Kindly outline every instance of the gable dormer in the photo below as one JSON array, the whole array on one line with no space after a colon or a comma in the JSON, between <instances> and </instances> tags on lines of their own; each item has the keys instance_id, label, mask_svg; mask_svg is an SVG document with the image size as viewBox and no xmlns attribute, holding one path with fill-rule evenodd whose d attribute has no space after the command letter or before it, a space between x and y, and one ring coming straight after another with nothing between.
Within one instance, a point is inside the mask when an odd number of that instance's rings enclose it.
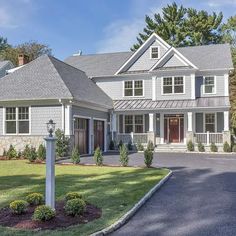
<instances>
[{"instance_id":1,"label":"gable dormer","mask_svg":"<svg viewBox=\"0 0 236 236\"><path fill-rule=\"evenodd\" d=\"M120 68L116 73L116 75L122 73L131 73L137 71L149 71L162 57L162 56L172 47L157 35L158 34L153 33L145 43L127 60Z\"/></svg>"}]
</instances>

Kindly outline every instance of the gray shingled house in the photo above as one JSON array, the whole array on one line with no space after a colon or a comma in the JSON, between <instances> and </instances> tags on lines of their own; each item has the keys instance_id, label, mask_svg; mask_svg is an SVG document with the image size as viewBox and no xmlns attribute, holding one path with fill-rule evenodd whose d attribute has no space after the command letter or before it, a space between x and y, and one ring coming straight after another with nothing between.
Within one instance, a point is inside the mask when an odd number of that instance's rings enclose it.
<instances>
[{"instance_id":1,"label":"gray shingled house","mask_svg":"<svg viewBox=\"0 0 236 236\"><path fill-rule=\"evenodd\" d=\"M8 60L2 60L4 61L0 61L0 78L4 77L7 73L7 71L14 68L14 65Z\"/></svg>"},{"instance_id":2,"label":"gray shingled house","mask_svg":"<svg viewBox=\"0 0 236 236\"><path fill-rule=\"evenodd\" d=\"M233 67L229 44L225 44L176 48L172 47L154 33L136 52L124 52L89 55L72 55L63 62L53 57L43 56L27 64L10 74L0 79L0 153L11 144L15 145L17 149L22 149L27 142L36 147L41 143L47 132L45 123L52 118L56 123L56 128L61 128L70 139L73 144L79 146L81 153L91 153L98 144L106 151L109 143L109 137L117 142L121 140L125 143L129 142L146 144L149 140L155 144L158 150L171 150L186 149L186 144L190 139L195 143L201 142L207 146L214 143L221 147L224 141L230 142L229 104L229 74Z\"/></svg>"}]
</instances>

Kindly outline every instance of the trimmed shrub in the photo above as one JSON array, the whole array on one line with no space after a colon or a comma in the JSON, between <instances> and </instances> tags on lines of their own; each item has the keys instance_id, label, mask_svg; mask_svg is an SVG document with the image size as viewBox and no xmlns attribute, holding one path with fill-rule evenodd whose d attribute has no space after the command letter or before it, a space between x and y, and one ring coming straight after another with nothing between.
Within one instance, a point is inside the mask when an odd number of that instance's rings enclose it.
<instances>
[{"instance_id":1,"label":"trimmed shrub","mask_svg":"<svg viewBox=\"0 0 236 236\"><path fill-rule=\"evenodd\" d=\"M77 199L68 200L66 203L64 208L67 215L71 215L74 216L83 214L84 210L85 212L86 205L85 201L82 199L77 198Z\"/></svg>"},{"instance_id":2,"label":"trimmed shrub","mask_svg":"<svg viewBox=\"0 0 236 236\"><path fill-rule=\"evenodd\" d=\"M129 159L128 155L128 151L125 145L123 145L121 146L119 152L120 150L120 164L125 167L128 166Z\"/></svg>"},{"instance_id":3,"label":"trimmed shrub","mask_svg":"<svg viewBox=\"0 0 236 236\"><path fill-rule=\"evenodd\" d=\"M123 141L121 140L120 139L118 146L118 151L123 144Z\"/></svg>"},{"instance_id":4,"label":"trimmed shrub","mask_svg":"<svg viewBox=\"0 0 236 236\"><path fill-rule=\"evenodd\" d=\"M62 130L58 129L57 129L55 133L56 139L57 137L56 144L56 153L58 157L64 157L68 155L69 149L69 138L65 136L64 132Z\"/></svg>"},{"instance_id":5,"label":"trimmed shrub","mask_svg":"<svg viewBox=\"0 0 236 236\"><path fill-rule=\"evenodd\" d=\"M65 200L68 201L74 199L82 199L82 195L80 193L76 192L68 192L65 197Z\"/></svg>"},{"instance_id":6,"label":"trimmed shrub","mask_svg":"<svg viewBox=\"0 0 236 236\"><path fill-rule=\"evenodd\" d=\"M24 158L29 159L31 150L29 146L30 145L26 145L24 149L22 154Z\"/></svg>"},{"instance_id":7,"label":"trimmed shrub","mask_svg":"<svg viewBox=\"0 0 236 236\"><path fill-rule=\"evenodd\" d=\"M148 168L151 167L153 159L153 151L150 149L146 149L144 152L144 162L147 168L148 166Z\"/></svg>"},{"instance_id":8,"label":"trimmed shrub","mask_svg":"<svg viewBox=\"0 0 236 236\"><path fill-rule=\"evenodd\" d=\"M232 151L232 152L236 152L236 143L234 146L233 144Z\"/></svg>"},{"instance_id":9,"label":"trimmed shrub","mask_svg":"<svg viewBox=\"0 0 236 236\"><path fill-rule=\"evenodd\" d=\"M3 151L3 155L1 156L6 157L7 156L7 152L5 148Z\"/></svg>"},{"instance_id":10,"label":"trimmed shrub","mask_svg":"<svg viewBox=\"0 0 236 236\"><path fill-rule=\"evenodd\" d=\"M137 146L137 150L140 151L144 151L144 146L140 143L138 143Z\"/></svg>"},{"instance_id":11,"label":"trimmed shrub","mask_svg":"<svg viewBox=\"0 0 236 236\"><path fill-rule=\"evenodd\" d=\"M224 142L223 147L224 152L231 152L231 148L228 142L226 142L228 141Z\"/></svg>"},{"instance_id":12,"label":"trimmed shrub","mask_svg":"<svg viewBox=\"0 0 236 236\"><path fill-rule=\"evenodd\" d=\"M131 151L133 149L132 142L130 140L127 145L128 150Z\"/></svg>"},{"instance_id":13,"label":"trimmed shrub","mask_svg":"<svg viewBox=\"0 0 236 236\"><path fill-rule=\"evenodd\" d=\"M147 148L149 150L154 151L154 146L152 141L148 141Z\"/></svg>"},{"instance_id":14,"label":"trimmed shrub","mask_svg":"<svg viewBox=\"0 0 236 236\"><path fill-rule=\"evenodd\" d=\"M187 150L190 151L194 151L194 145L192 141L190 139L187 144Z\"/></svg>"},{"instance_id":15,"label":"trimmed shrub","mask_svg":"<svg viewBox=\"0 0 236 236\"><path fill-rule=\"evenodd\" d=\"M17 158L17 152L13 146L14 145L10 145L9 149L8 150L6 155L9 160L15 158Z\"/></svg>"},{"instance_id":16,"label":"trimmed shrub","mask_svg":"<svg viewBox=\"0 0 236 236\"><path fill-rule=\"evenodd\" d=\"M201 152L205 152L205 148L203 144L200 142L198 144L198 151Z\"/></svg>"},{"instance_id":17,"label":"trimmed shrub","mask_svg":"<svg viewBox=\"0 0 236 236\"><path fill-rule=\"evenodd\" d=\"M30 152L28 158L28 159L30 162L34 162L37 158L37 153L35 148L33 147L30 148Z\"/></svg>"},{"instance_id":18,"label":"trimmed shrub","mask_svg":"<svg viewBox=\"0 0 236 236\"><path fill-rule=\"evenodd\" d=\"M38 159L42 161L46 160L46 149L44 145L42 144L40 144L37 151L37 155Z\"/></svg>"},{"instance_id":19,"label":"trimmed shrub","mask_svg":"<svg viewBox=\"0 0 236 236\"><path fill-rule=\"evenodd\" d=\"M96 165L98 166L102 166L103 164L103 159L102 152L100 148L101 147L97 147L94 153L94 160Z\"/></svg>"},{"instance_id":20,"label":"trimmed shrub","mask_svg":"<svg viewBox=\"0 0 236 236\"><path fill-rule=\"evenodd\" d=\"M22 154L20 150L17 155L17 159L21 159L22 158Z\"/></svg>"},{"instance_id":21,"label":"trimmed shrub","mask_svg":"<svg viewBox=\"0 0 236 236\"><path fill-rule=\"evenodd\" d=\"M56 215L56 211L50 207L45 205L40 205L42 206L38 206L35 210L32 218L34 219L32 220L41 221L47 221L55 217Z\"/></svg>"},{"instance_id":22,"label":"trimmed shrub","mask_svg":"<svg viewBox=\"0 0 236 236\"><path fill-rule=\"evenodd\" d=\"M41 205L43 203L44 199L43 195L40 193L32 193L26 196L26 201L31 205L36 205L34 206Z\"/></svg>"},{"instance_id":23,"label":"trimmed shrub","mask_svg":"<svg viewBox=\"0 0 236 236\"><path fill-rule=\"evenodd\" d=\"M109 146L109 150L114 150L115 149L115 145L113 140L111 140Z\"/></svg>"},{"instance_id":24,"label":"trimmed shrub","mask_svg":"<svg viewBox=\"0 0 236 236\"><path fill-rule=\"evenodd\" d=\"M16 200L10 203L10 208L14 214L23 214L25 211L26 213L26 211L28 204L26 201L22 200Z\"/></svg>"},{"instance_id":25,"label":"trimmed shrub","mask_svg":"<svg viewBox=\"0 0 236 236\"><path fill-rule=\"evenodd\" d=\"M73 164L77 164L80 163L80 155L79 151L77 147L74 147L72 151L71 158L71 159L73 163Z\"/></svg>"},{"instance_id":26,"label":"trimmed shrub","mask_svg":"<svg viewBox=\"0 0 236 236\"><path fill-rule=\"evenodd\" d=\"M210 148L211 152L218 152L218 147L214 144L216 143L211 143Z\"/></svg>"}]
</instances>

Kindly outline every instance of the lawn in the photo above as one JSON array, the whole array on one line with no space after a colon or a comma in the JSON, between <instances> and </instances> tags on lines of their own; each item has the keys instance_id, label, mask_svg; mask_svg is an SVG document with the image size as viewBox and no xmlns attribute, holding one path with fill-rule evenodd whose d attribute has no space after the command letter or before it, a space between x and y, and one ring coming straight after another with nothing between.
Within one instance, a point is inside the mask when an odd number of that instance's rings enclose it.
<instances>
[{"instance_id":1,"label":"lawn","mask_svg":"<svg viewBox=\"0 0 236 236\"><path fill-rule=\"evenodd\" d=\"M88 201L102 209L102 217L87 224L75 226L65 229L54 231L43 231L34 232L34 235L53 235L53 236L87 235L105 227L110 225L128 211L142 196L168 173L167 169L119 167L104 167L86 166L56 165L56 198L61 200L68 191L78 191L83 194ZM0 161L0 208L9 204L12 200L24 198L28 193L37 192L44 193L45 185L45 165L41 164L30 164L26 161ZM32 231L24 231L0 227L1 236L18 235L24 236L32 235Z\"/></svg>"}]
</instances>

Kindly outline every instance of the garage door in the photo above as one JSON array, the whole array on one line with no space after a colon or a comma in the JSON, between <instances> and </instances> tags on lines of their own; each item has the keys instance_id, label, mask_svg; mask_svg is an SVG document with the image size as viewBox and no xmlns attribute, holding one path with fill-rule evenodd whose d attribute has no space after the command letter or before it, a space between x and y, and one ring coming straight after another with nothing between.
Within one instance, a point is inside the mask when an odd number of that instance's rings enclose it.
<instances>
[{"instance_id":1,"label":"garage door","mask_svg":"<svg viewBox=\"0 0 236 236\"><path fill-rule=\"evenodd\" d=\"M103 150L104 150L104 121L96 120L94 120L94 148L95 150L98 146L99 147Z\"/></svg>"}]
</instances>

